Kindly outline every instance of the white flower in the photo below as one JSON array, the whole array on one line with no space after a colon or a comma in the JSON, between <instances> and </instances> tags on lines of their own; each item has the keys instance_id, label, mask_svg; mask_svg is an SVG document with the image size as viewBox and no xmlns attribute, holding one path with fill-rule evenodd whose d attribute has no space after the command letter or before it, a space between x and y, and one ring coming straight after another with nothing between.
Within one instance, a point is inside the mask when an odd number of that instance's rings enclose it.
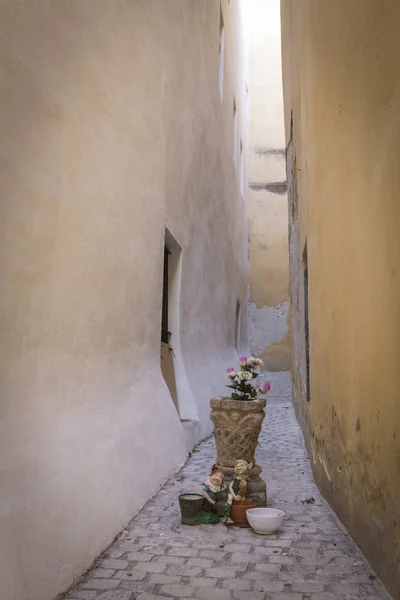
<instances>
[{"instance_id":1,"label":"white flower","mask_svg":"<svg viewBox=\"0 0 400 600\"><path fill-rule=\"evenodd\" d=\"M250 372L246 371L241 371L237 374L240 379L246 381L251 381L253 378L252 374Z\"/></svg>"},{"instance_id":2,"label":"white flower","mask_svg":"<svg viewBox=\"0 0 400 600\"><path fill-rule=\"evenodd\" d=\"M234 379L236 378L238 374L235 372L231 372L227 373L228 378L233 380Z\"/></svg>"}]
</instances>

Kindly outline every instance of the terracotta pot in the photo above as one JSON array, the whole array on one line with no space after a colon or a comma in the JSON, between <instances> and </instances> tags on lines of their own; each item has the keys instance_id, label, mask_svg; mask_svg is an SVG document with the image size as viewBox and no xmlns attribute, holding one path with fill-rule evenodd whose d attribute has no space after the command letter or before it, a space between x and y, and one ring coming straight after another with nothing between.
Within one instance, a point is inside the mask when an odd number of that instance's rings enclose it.
<instances>
[{"instance_id":1,"label":"terracotta pot","mask_svg":"<svg viewBox=\"0 0 400 600\"><path fill-rule=\"evenodd\" d=\"M251 508L256 508L256 504L249 498L247 498L243 501L233 501L231 509L230 518L234 521L233 526L239 527L246 528L250 527L246 515L246 511Z\"/></svg>"},{"instance_id":2,"label":"terracotta pot","mask_svg":"<svg viewBox=\"0 0 400 600\"><path fill-rule=\"evenodd\" d=\"M211 413L210 417L214 424L214 431L217 453L217 465L224 474L225 482L229 484L233 473L234 463L237 457L244 456L254 463L249 475L247 495L252 498L258 506L266 506L266 483L260 478L261 468L255 462L254 456L258 442L258 438L265 415L264 409L266 405L266 399L261 399L246 401L240 401L222 397L215 397L210 400Z\"/></svg>"}]
</instances>

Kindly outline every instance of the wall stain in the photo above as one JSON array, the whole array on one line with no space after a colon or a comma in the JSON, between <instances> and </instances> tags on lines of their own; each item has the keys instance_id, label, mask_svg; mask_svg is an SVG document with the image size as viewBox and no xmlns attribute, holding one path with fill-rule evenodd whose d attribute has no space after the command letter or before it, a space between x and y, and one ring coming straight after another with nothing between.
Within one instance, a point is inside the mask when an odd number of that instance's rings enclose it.
<instances>
[{"instance_id":1,"label":"wall stain","mask_svg":"<svg viewBox=\"0 0 400 600\"><path fill-rule=\"evenodd\" d=\"M273 182L269 183L255 182L249 182L249 186L252 190L259 191L264 190L281 195L285 194L287 191L287 182Z\"/></svg>"},{"instance_id":2,"label":"wall stain","mask_svg":"<svg viewBox=\"0 0 400 600\"><path fill-rule=\"evenodd\" d=\"M255 150L255 154L260 156L265 155L278 155L285 156L286 150L284 149L280 149L264 147L256 147Z\"/></svg>"}]
</instances>

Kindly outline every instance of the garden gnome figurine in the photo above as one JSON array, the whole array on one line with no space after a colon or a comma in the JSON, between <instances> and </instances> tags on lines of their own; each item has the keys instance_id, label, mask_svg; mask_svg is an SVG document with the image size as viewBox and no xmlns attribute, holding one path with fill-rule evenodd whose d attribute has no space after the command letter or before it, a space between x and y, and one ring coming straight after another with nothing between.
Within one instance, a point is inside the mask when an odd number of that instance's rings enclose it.
<instances>
[{"instance_id":1,"label":"garden gnome figurine","mask_svg":"<svg viewBox=\"0 0 400 600\"><path fill-rule=\"evenodd\" d=\"M204 497L204 501L202 509L205 512L212 512L212 508L215 504L217 499L218 493L226 489L226 487L223 482L223 474L221 470L214 464L212 467L211 472L205 481L202 493Z\"/></svg>"},{"instance_id":2,"label":"garden gnome figurine","mask_svg":"<svg viewBox=\"0 0 400 600\"><path fill-rule=\"evenodd\" d=\"M242 501L246 499L247 481L247 475L254 464L245 457L241 456L235 460L233 476L229 486L229 490L227 502L224 508L224 517L223 522L227 525L232 525L233 521L230 517L231 508L233 500L238 501Z\"/></svg>"}]
</instances>

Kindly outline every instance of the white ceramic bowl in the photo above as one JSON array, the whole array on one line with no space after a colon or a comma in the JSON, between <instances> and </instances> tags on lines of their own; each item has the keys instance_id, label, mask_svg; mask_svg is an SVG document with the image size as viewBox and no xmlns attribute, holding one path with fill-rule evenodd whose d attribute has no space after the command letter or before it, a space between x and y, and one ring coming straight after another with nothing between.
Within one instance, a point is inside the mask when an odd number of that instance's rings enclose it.
<instances>
[{"instance_id":1,"label":"white ceramic bowl","mask_svg":"<svg viewBox=\"0 0 400 600\"><path fill-rule=\"evenodd\" d=\"M247 520L252 528L256 533L266 535L275 532L282 524L285 514L282 510L271 508L253 508L246 511Z\"/></svg>"}]
</instances>

